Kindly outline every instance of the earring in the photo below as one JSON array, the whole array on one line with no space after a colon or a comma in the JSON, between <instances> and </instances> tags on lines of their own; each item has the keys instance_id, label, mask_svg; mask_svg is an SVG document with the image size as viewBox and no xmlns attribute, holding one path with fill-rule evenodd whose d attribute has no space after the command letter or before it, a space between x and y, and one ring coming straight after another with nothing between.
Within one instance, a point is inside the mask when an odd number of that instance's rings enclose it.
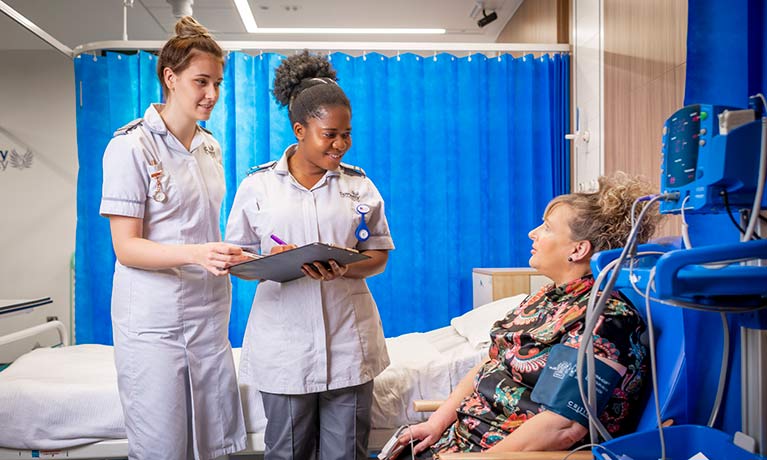
<instances>
[{"instance_id":1,"label":"earring","mask_svg":"<svg viewBox=\"0 0 767 460\"><path fill-rule=\"evenodd\" d=\"M572 257L568 257L568 262L573 262L573 258Z\"/></svg>"}]
</instances>

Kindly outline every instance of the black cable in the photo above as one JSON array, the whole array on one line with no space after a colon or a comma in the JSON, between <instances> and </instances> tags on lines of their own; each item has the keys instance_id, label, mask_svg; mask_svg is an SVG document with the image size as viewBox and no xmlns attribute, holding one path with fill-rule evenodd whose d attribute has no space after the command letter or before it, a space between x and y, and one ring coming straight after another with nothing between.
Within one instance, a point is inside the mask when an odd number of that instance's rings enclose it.
<instances>
[{"instance_id":1,"label":"black cable","mask_svg":"<svg viewBox=\"0 0 767 460\"><path fill-rule=\"evenodd\" d=\"M738 229L741 235L745 235L746 231L741 226L735 219L732 214L729 202L727 190L723 189L720 192L726 209L726 213L735 227ZM755 231L754 233L752 239L760 240L761 238ZM760 217L764 219L761 215Z\"/></svg>"}]
</instances>

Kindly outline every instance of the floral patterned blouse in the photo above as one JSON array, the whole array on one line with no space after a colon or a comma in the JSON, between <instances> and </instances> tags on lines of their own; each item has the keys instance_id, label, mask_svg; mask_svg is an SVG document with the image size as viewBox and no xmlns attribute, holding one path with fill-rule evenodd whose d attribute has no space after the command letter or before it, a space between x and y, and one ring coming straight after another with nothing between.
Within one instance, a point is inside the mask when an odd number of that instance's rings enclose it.
<instances>
[{"instance_id":1,"label":"floral patterned blouse","mask_svg":"<svg viewBox=\"0 0 767 460\"><path fill-rule=\"evenodd\" d=\"M503 319L495 323L490 332L492 343L489 353L490 360L481 367L474 380L474 391L463 400L457 411L457 420L432 448L433 452L467 452L487 450L500 441L527 420L543 410L542 406L532 401L530 395L546 362L551 347L559 343L578 348L590 292L594 282L593 276L589 275L558 286L548 285L526 299ZM619 435L633 428L637 420L636 407L645 375L647 350L640 339L646 328L645 323L626 299L615 292L608 301L607 307L597 323L594 333L595 350L598 355L625 366L627 370L612 395L600 419L611 434Z\"/></svg>"}]
</instances>

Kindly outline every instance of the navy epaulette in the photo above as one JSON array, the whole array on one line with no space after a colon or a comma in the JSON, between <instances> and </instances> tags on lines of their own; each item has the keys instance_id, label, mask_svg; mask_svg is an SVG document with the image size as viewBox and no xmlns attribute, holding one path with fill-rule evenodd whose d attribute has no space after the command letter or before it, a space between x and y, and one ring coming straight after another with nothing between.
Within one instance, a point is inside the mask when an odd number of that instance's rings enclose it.
<instances>
[{"instance_id":1,"label":"navy epaulette","mask_svg":"<svg viewBox=\"0 0 767 460\"><path fill-rule=\"evenodd\" d=\"M340 163L340 166L343 172L349 175L365 177L366 175L365 171L360 167L343 163Z\"/></svg>"},{"instance_id":2,"label":"navy epaulette","mask_svg":"<svg viewBox=\"0 0 767 460\"><path fill-rule=\"evenodd\" d=\"M265 171L271 169L277 164L277 160L274 160L260 165L249 168L247 172L247 175L251 175L260 172Z\"/></svg>"},{"instance_id":3,"label":"navy epaulette","mask_svg":"<svg viewBox=\"0 0 767 460\"><path fill-rule=\"evenodd\" d=\"M134 120L120 128L113 133L113 136L117 136L126 134L130 132L143 123L143 118L139 118Z\"/></svg>"}]
</instances>

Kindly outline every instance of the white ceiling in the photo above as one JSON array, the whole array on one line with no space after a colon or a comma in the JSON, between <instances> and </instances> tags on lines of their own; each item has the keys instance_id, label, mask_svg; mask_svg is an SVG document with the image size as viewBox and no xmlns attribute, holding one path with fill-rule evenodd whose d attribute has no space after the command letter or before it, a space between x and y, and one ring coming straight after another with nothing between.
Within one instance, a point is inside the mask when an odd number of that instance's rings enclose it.
<instances>
[{"instance_id":1,"label":"white ceiling","mask_svg":"<svg viewBox=\"0 0 767 460\"><path fill-rule=\"evenodd\" d=\"M517 10L523 0L484 0L486 11L496 11L499 19L481 29L476 22L481 16L472 0L248 0L259 27L328 27L381 28L446 28L446 35L292 35L251 35L246 32L232 0L194 0L193 9L195 18L208 27L218 40L299 41L381 41L493 43L505 25ZM121 40L123 33L123 0L1 0L69 48L89 43L108 40ZM165 40L172 32L175 21L170 4L163 0L134 0L133 7L127 9L128 39L133 40ZM48 45L4 14L0 13L0 50L18 50L49 49Z\"/></svg>"}]
</instances>

